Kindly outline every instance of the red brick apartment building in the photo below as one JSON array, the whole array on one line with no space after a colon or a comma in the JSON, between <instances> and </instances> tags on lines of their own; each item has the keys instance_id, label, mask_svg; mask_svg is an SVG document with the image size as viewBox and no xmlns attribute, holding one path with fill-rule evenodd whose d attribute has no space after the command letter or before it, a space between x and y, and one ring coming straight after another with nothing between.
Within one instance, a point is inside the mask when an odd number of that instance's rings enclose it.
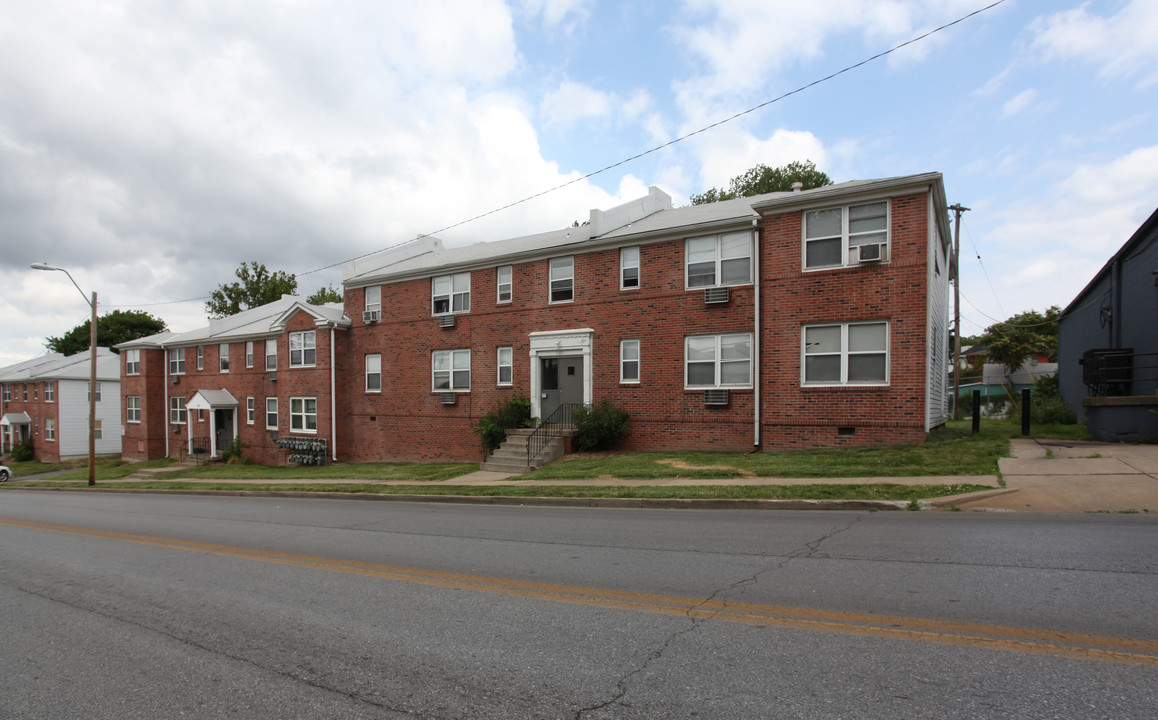
<instances>
[{"instance_id":1,"label":"red brick apartment building","mask_svg":"<svg viewBox=\"0 0 1158 720\"><path fill-rule=\"evenodd\" d=\"M69 357L53 352L0 370L0 452L9 454L15 444L32 439L34 458L46 462L55 462L88 456L89 386L91 371L91 354L86 351ZM98 348L95 451L101 455L115 455L121 452L120 423L121 416L118 355L107 348Z\"/></svg>"},{"instance_id":2,"label":"red brick apartment building","mask_svg":"<svg viewBox=\"0 0 1158 720\"><path fill-rule=\"evenodd\" d=\"M122 385L126 407L141 408L137 420L125 419L125 455L139 458L178 454L199 446L216 454L238 435L251 455L262 462L299 462L320 451L340 461L480 459L474 421L515 394L530 397L535 417L547 418L562 404L611 400L630 413L629 449L763 450L922 442L927 432L946 421L947 315L950 267L946 201L941 175L931 172L673 209L669 196L652 187L647 196L605 211L592 210L585 225L540 234L449 249L429 236L344 264L344 306L312 306L289 297L186 334L157 336L125 344Z\"/></svg>"}]
</instances>

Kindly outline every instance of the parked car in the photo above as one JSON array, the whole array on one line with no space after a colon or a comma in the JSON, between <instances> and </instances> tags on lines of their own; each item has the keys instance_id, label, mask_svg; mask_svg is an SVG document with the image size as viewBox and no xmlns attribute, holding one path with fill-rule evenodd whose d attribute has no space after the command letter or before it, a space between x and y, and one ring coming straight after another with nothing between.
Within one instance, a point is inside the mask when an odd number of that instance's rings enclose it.
<instances>
[{"instance_id":1,"label":"parked car","mask_svg":"<svg viewBox=\"0 0 1158 720\"><path fill-rule=\"evenodd\" d=\"M0 482L4 482L8 480L11 476L11 472L9 468L5 466L0 465Z\"/></svg>"}]
</instances>

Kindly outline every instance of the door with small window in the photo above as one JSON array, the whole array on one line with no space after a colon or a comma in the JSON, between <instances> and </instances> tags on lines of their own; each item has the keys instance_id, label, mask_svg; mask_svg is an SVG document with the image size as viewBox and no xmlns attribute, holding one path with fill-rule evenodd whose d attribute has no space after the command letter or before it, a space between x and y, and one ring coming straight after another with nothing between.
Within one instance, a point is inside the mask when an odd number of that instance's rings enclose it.
<instances>
[{"instance_id":1,"label":"door with small window","mask_svg":"<svg viewBox=\"0 0 1158 720\"><path fill-rule=\"evenodd\" d=\"M567 404L580 404L584 402L583 381L583 356L572 356L574 357L540 358L540 398L542 419L547 421L560 406Z\"/></svg>"}]
</instances>

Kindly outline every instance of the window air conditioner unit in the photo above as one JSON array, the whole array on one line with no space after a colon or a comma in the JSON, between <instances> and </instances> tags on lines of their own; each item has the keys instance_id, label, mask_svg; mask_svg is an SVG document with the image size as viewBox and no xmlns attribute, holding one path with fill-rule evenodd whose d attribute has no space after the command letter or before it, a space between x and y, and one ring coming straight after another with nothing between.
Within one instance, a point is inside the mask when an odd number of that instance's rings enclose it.
<instances>
[{"instance_id":1,"label":"window air conditioner unit","mask_svg":"<svg viewBox=\"0 0 1158 720\"><path fill-rule=\"evenodd\" d=\"M378 322L380 318L380 311L376 310L366 310L363 314L363 322L368 324Z\"/></svg>"},{"instance_id":2,"label":"window air conditioner unit","mask_svg":"<svg viewBox=\"0 0 1158 720\"><path fill-rule=\"evenodd\" d=\"M269 379L272 381L276 381L278 377L277 371L275 370L269 372Z\"/></svg>"},{"instance_id":3,"label":"window air conditioner unit","mask_svg":"<svg viewBox=\"0 0 1158 720\"><path fill-rule=\"evenodd\" d=\"M728 287L714 287L705 289L704 294L704 300L705 304L712 304L725 303L729 302L730 294Z\"/></svg>"},{"instance_id":4,"label":"window air conditioner unit","mask_svg":"<svg viewBox=\"0 0 1158 720\"><path fill-rule=\"evenodd\" d=\"M709 389L704 391L704 405L729 405L729 389Z\"/></svg>"},{"instance_id":5,"label":"window air conditioner unit","mask_svg":"<svg viewBox=\"0 0 1158 720\"><path fill-rule=\"evenodd\" d=\"M856 246L857 252L857 262L862 263L870 263L883 262L887 260L887 245L883 243L876 243Z\"/></svg>"},{"instance_id":6,"label":"window air conditioner unit","mask_svg":"<svg viewBox=\"0 0 1158 720\"><path fill-rule=\"evenodd\" d=\"M440 395L441 404L446 405L456 405L457 394L453 392L441 392Z\"/></svg>"},{"instance_id":7,"label":"window air conditioner unit","mask_svg":"<svg viewBox=\"0 0 1158 720\"><path fill-rule=\"evenodd\" d=\"M442 328L449 328L455 326L455 318L453 314L448 315L444 315L439 317L439 326Z\"/></svg>"},{"instance_id":8,"label":"window air conditioner unit","mask_svg":"<svg viewBox=\"0 0 1158 720\"><path fill-rule=\"evenodd\" d=\"M179 384L180 379L180 375L175 375L173 376L172 377L172 383L175 384Z\"/></svg>"}]
</instances>

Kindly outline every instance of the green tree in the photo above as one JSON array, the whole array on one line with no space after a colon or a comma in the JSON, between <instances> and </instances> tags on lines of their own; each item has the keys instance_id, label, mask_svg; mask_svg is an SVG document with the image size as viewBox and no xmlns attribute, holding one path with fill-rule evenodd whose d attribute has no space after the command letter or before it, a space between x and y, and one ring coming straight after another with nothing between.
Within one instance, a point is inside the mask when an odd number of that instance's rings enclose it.
<instances>
[{"instance_id":1,"label":"green tree","mask_svg":"<svg viewBox=\"0 0 1158 720\"><path fill-rule=\"evenodd\" d=\"M1033 310L1015 315L1004 322L995 324L987 328L980 341L986 345L987 352L991 361L1004 364L1011 373L1020 369L1026 357L1039 353L1045 353L1051 361L1056 361L1058 336L1058 320L1061 312L1059 306L1051 306L1043 314Z\"/></svg>"},{"instance_id":2,"label":"green tree","mask_svg":"<svg viewBox=\"0 0 1158 720\"><path fill-rule=\"evenodd\" d=\"M239 281L221 285L210 294L210 298L206 305L206 311L211 317L218 318L232 315L279 300L285 294L294 295L297 289L296 277L281 271L270 272L264 265L251 260L248 264L244 262L234 271Z\"/></svg>"},{"instance_id":3,"label":"green tree","mask_svg":"<svg viewBox=\"0 0 1158 720\"><path fill-rule=\"evenodd\" d=\"M690 199L693 205L703 204L773 192L786 192L792 190L792 183L802 182L805 190L830 185L834 182L823 172L818 170L811 160L802 161L797 161L774 168L761 164L756 165L743 174L733 178L730 182L729 189L712 188L699 195L692 195Z\"/></svg>"},{"instance_id":4,"label":"green tree","mask_svg":"<svg viewBox=\"0 0 1158 720\"><path fill-rule=\"evenodd\" d=\"M116 310L98 317L97 322L97 344L102 347L106 347L162 332L167 329L166 322L146 312ZM49 350L70 356L90 349L90 321L86 321L59 337L47 337L46 346Z\"/></svg>"},{"instance_id":5,"label":"green tree","mask_svg":"<svg viewBox=\"0 0 1158 720\"><path fill-rule=\"evenodd\" d=\"M308 303L317 305L331 303L339 303L343 302L343 295L331 286L328 285L321 288L305 300Z\"/></svg>"}]
</instances>

